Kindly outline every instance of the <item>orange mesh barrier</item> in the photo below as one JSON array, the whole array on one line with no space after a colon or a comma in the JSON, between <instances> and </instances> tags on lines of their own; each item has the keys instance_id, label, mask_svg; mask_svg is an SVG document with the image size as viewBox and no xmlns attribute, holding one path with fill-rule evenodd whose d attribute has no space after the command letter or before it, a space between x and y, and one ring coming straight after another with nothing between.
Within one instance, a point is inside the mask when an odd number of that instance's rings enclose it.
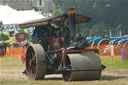
<instances>
[{"instance_id":1,"label":"orange mesh barrier","mask_svg":"<svg viewBox=\"0 0 128 85\"><path fill-rule=\"evenodd\" d=\"M128 46L123 47L125 46L123 45L109 45L105 46L95 47L94 48L98 48L99 50L100 56L107 56L102 58L104 60L121 60L121 58L123 58L122 61L123 59L126 60L127 59L128 61L128 57L126 56L128 56L127 52L128 50ZM21 59L24 64L25 54L26 48L21 48L11 47L7 47L6 50L6 56L13 57L21 58ZM93 48L94 47L91 47L89 48Z\"/></svg>"},{"instance_id":2,"label":"orange mesh barrier","mask_svg":"<svg viewBox=\"0 0 128 85\"><path fill-rule=\"evenodd\" d=\"M95 47L97 46L95 46L90 48L95 48L99 49L99 53L100 55L102 60L107 60L114 61L127 60L128 60L128 45L104 45L100 46Z\"/></svg>"},{"instance_id":3,"label":"orange mesh barrier","mask_svg":"<svg viewBox=\"0 0 128 85\"><path fill-rule=\"evenodd\" d=\"M22 55L25 55L25 50L27 49L23 48L11 47L7 47L6 50L6 56L13 57L21 58Z\"/></svg>"},{"instance_id":4,"label":"orange mesh barrier","mask_svg":"<svg viewBox=\"0 0 128 85\"><path fill-rule=\"evenodd\" d=\"M123 46L124 45L108 45L106 46L100 46L98 47L100 55L103 56L120 56L121 54L121 49L123 48L128 48Z\"/></svg>"}]
</instances>

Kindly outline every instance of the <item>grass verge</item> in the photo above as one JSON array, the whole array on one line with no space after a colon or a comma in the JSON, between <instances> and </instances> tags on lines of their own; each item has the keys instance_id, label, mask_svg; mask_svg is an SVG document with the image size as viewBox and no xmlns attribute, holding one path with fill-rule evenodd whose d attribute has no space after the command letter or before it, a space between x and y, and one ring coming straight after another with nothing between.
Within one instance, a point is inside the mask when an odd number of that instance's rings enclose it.
<instances>
[{"instance_id":1,"label":"grass verge","mask_svg":"<svg viewBox=\"0 0 128 85\"><path fill-rule=\"evenodd\" d=\"M127 68L128 70L128 61L103 61L102 64L103 64L109 68L118 68L122 69L123 68Z\"/></svg>"}]
</instances>

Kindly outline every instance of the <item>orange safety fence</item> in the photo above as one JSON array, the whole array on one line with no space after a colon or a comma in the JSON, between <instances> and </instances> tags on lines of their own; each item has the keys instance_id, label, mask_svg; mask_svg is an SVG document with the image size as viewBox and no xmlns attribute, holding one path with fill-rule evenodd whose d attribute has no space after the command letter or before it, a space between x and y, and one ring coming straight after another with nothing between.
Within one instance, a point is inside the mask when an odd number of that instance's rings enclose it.
<instances>
[{"instance_id":1,"label":"orange safety fence","mask_svg":"<svg viewBox=\"0 0 128 85\"><path fill-rule=\"evenodd\" d=\"M100 55L103 56L121 56L121 50L122 48L126 48L128 47L123 47L123 45L107 45L106 47L102 47L102 46L98 48L99 50Z\"/></svg>"},{"instance_id":2,"label":"orange safety fence","mask_svg":"<svg viewBox=\"0 0 128 85\"><path fill-rule=\"evenodd\" d=\"M121 45L107 45L107 46L93 47L99 49L99 53L101 57L102 60L114 60L112 61L119 60L128 60L128 46L125 47ZM26 48L22 48L12 47L7 47L6 50L6 56L12 57L16 57L21 59L24 64L25 57L25 54ZM102 57L102 56L106 56L107 57Z\"/></svg>"},{"instance_id":3,"label":"orange safety fence","mask_svg":"<svg viewBox=\"0 0 128 85\"><path fill-rule=\"evenodd\" d=\"M128 45L123 46L125 45L103 45L101 46L95 46L91 48L95 48L99 49L99 55L101 56L101 60L108 60L117 61L124 60L128 60Z\"/></svg>"},{"instance_id":4,"label":"orange safety fence","mask_svg":"<svg viewBox=\"0 0 128 85\"><path fill-rule=\"evenodd\" d=\"M102 45L103 46L95 46L90 48L97 48L99 50L99 54L102 56L120 56L121 54L121 49L124 48L128 48L128 46L123 47L125 46L123 45L104 45L106 46Z\"/></svg>"},{"instance_id":5,"label":"orange safety fence","mask_svg":"<svg viewBox=\"0 0 128 85\"><path fill-rule=\"evenodd\" d=\"M6 50L6 56L10 57L14 57L21 58L21 56L25 54L26 48L13 47L7 47Z\"/></svg>"}]
</instances>

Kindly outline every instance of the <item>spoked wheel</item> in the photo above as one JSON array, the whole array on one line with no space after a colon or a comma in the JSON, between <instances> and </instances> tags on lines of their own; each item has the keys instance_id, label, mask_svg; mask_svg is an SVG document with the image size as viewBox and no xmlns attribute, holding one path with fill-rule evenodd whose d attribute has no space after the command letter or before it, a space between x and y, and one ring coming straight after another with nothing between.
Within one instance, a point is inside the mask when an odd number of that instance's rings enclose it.
<instances>
[{"instance_id":1,"label":"spoked wheel","mask_svg":"<svg viewBox=\"0 0 128 85\"><path fill-rule=\"evenodd\" d=\"M85 54L81 53L78 53L74 54L67 54L69 58L68 57L66 62L63 63L69 63L65 65L69 65L71 69L72 70L63 71L62 74L65 81L74 81L78 80L76 81L87 80L96 80L100 79L102 67L101 66L101 62L99 56L94 53L87 53ZM69 64L70 62L70 66Z\"/></svg>"},{"instance_id":2,"label":"spoked wheel","mask_svg":"<svg viewBox=\"0 0 128 85\"><path fill-rule=\"evenodd\" d=\"M27 49L26 54L26 70L27 74L25 75L27 75L29 79L34 80L39 80L44 79L46 69L45 58L45 53L43 47L39 44L32 44L34 45L30 45Z\"/></svg>"}]
</instances>

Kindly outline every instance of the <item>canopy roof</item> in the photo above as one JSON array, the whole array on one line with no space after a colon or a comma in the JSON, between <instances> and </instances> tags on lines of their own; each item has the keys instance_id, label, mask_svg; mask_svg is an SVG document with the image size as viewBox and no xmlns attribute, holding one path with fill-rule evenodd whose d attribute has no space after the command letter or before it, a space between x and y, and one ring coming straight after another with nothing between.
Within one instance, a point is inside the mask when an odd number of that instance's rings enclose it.
<instances>
[{"instance_id":1,"label":"canopy roof","mask_svg":"<svg viewBox=\"0 0 128 85\"><path fill-rule=\"evenodd\" d=\"M13 9L6 5L7 6L0 5L0 19L2 22L2 24L20 24L24 22L37 19L44 18L46 18L44 16L33 10L29 10L19 11Z\"/></svg>"},{"instance_id":2,"label":"canopy roof","mask_svg":"<svg viewBox=\"0 0 128 85\"><path fill-rule=\"evenodd\" d=\"M26 22L19 25L20 28L30 27L34 26L43 25L51 23L52 24L58 24L67 20L68 18L68 16L66 14L64 15L53 17L44 18L31 21ZM90 17L86 16L79 15L75 15L76 23L80 23L89 21L92 19Z\"/></svg>"}]
</instances>

